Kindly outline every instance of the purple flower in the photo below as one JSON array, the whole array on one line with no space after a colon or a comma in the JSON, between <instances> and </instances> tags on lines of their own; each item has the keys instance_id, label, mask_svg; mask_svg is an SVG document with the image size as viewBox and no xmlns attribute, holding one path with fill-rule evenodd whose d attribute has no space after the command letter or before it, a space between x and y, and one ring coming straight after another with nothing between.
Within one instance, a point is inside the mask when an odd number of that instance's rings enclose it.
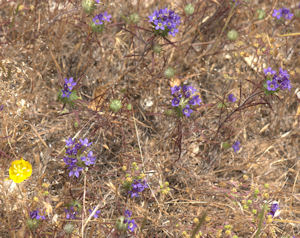
<instances>
[{"instance_id":1,"label":"purple flower","mask_svg":"<svg viewBox=\"0 0 300 238\"><path fill-rule=\"evenodd\" d=\"M236 152L240 150L240 143L241 142L237 141L232 145L232 147L234 150L234 152Z\"/></svg>"},{"instance_id":2,"label":"purple flower","mask_svg":"<svg viewBox=\"0 0 300 238\"><path fill-rule=\"evenodd\" d=\"M131 196L131 198L135 197L139 197L139 194L138 193L142 192L146 188L148 188L148 186L145 180L142 181L141 179L137 180L134 180L132 184L131 185L131 191L129 191L129 193Z\"/></svg>"},{"instance_id":3,"label":"purple flower","mask_svg":"<svg viewBox=\"0 0 300 238\"><path fill-rule=\"evenodd\" d=\"M97 2L95 3L100 3L100 0L94 0Z\"/></svg>"},{"instance_id":4,"label":"purple flower","mask_svg":"<svg viewBox=\"0 0 300 238\"><path fill-rule=\"evenodd\" d=\"M176 86L176 85L173 87L171 87L171 94L173 95L179 93L181 89L181 86Z\"/></svg>"},{"instance_id":5,"label":"purple flower","mask_svg":"<svg viewBox=\"0 0 300 238\"><path fill-rule=\"evenodd\" d=\"M124 216L128 218L132 216L132 212L130 210L126 209L124 214L126 215Z\"/></svg>"},{"instance_id":6,"label":"purple flower","mask_svg":"<svg viewBox=\"0 0 300 238\"><path fill-rule=\"evenodd\" d=\"M80 174L79 173L84 169L75 165L73 165L69 167L70 172L69 173L69 177L76 176L78 178Z\"/></svg>"},{"instance_id":7,"label":"purple flower","mask_svg":"<svg viewBox=\"0 0 300 238\"><path fill-rule=\"evenodd\" d=\"M128 226L128 230L131 232L135 232L134 231L137 226L137 224L136 224L134 219L129 220L127 222Z\"/></svg>"},{"instance_id":8,"label":"purple flower","mask_svg":"<svg viewBox=\"0 0 300 238\"><path fill-rule=\"evenodd\" d=\"M294 16L293 15L288 8L282 8L280 9L274 9L274 11L272 15L272 16L278 18L276 19L281 19L283 17L288 20L292 20L290 19Z\"/></svg>"},{"instance_id":9,"label":"purple flower","mask_svg":"<svg viewBox=\"0 0 300 238\"><path fill-rule=\"evenodd\" d=\"M80 142L82 146L84 146L89 147L92 143L93 142L89 143L88 144L88 140L86 137L84 140L80 139Z\"/></svg>"},{"instance_id":10,"label":"purple flower","mask_svg":"<svg viewBox=\"0 0 300 238\"><path fill-rule=\"evenodd\" d=\"M278 85L276 81L277 80L274 80L270 81L272 80L267 80L267 89L270 91L276 91L278 87Z\"/></svg>"},{"instance_id":11,"label":"purple flower","mask_svg":"<svg viewBox=\"0 0 300 238\"><path fill-rule=\"evenodd\" d=\"M77 159L69 157L64 157L63 159L66 164L67 165L72 167L73 165L74 167L77 161Z\"/></svg>"},{"instance_id":12,"label":"purple flower","mask_svg":"<svg viewBox=\"0 0 300 238\"><path fill-rule=\"evenodd\" d=\"M228 97L228 101L233 102L237 101L236 100L236 98L233 94L229 94Z\"/></svg>"},{"instance_id":13,"label":"purple flower","mask_svg":"<svg viewBox=\"0 0 300 238\"><path fill-rule=\"evenodd\" d=\"M171 10L168 10L168 8L164 8L166 9L155 10L153 14L149 16L148 15L149 21L153 25L154 29L158 31L162 31L162 33L167 33L173 36L175 36L175 35L178 31L177 27L178 27L181 21L180 22L180 17Z\"/></svg>"},{"instance_id":14,"label":"purple flower","mask_svg":"<svg viewBox=\"0 0 300 238\"><path fill-rule=\"evenodd\" d=\"M190 105L186 105L185 109L184 107L183 110L183 114L188 117L190 116L190 115L193 111L194 110L190 109Z\"/></svg>"},{"instance_id":15,"label":"purple flower","mask_svg":"<svg viewBox=\"0 0 300 238\"><path fill-rule=\"evenodd\" d=\"M94 218L98 218L100 213L102 212L99 210L97 210L93 216ZM92 211L91 209L88 210L91 215L92 213L95 209L95 207Z\"/></svg>"},{"instance_id":16,"label":"purple flower","mask_svg":"<svg viewBox=\"0 0 300 238\"><path fill-rule=\"evenodd\" d=\"M110 22L111 20L111 15L107 15L109 14L106 12L102 13L101 13L97 15L93 18L93 23L94 21L95 25L101 25L103 24L103 20L104 21Z\"/></svg>"},{"instance_id":17,"label":"purple flower","mask_svg":"<svg viewBox=\"0 0 300 238\"><path fill-rule=\"evenodd\" d=\"M198 96L200 95L197 95L193 96L191 100L189 102L190 105L200 105L201 101L200 97Z\"/></svg>"},{"instance_id":18,"label":"purple flower","mask_svg":"<svg viewBox=\"0 0 300 238\"><path fill-rule=\"evenodd\" d=\"M286 71L281 68L279 68L279 77L284 78L290 79L288 78L290 77L289 74L286 72L288 71Z\"/></svg>"},{"instance_id":19,"label":"purple flower","mask_svg":"<svg viewBox=\"0 0 300 238\"><path fill-rule=\"evenodd\" d=\"M0 106L0 111L2 111L4 109L4 105L2 103Z\"/></svg>"},{"instance_id":20,"label":"purple flower","mask_svg":"<svg viewBox=\"0 0 300 238\"><path fill-rule=\"evenodd\" d=\"M172 106L175 107L179 106L180 100L179 98L175 97L172 99Z\"/></svg>"},{"instance_id":21,"label":"purple flower","mask_svg":"<svg viewBox=\"0 0 300 238\"><path fill-rule=\"evenodd\" d=\"M264 71L266 75L270 72L273 76L272 80L267 80L266 82L268 91L275 91L279 88L282 90L288 89L289 91L291 88L290 79L289 81L290 76L287 71L282 69L281 67L279 70L279 74L276 73L276 71L272 70L270 67L264 70Z\"/></svg>"},{"instance_id":22,"label":"purple flower","mask_svg":"<svg viewBox=\"0 0 300 238\"><path fill-rule=\"evenodd\" d=\"M291 90L291 87L290 80L289 80L286 78L281 78L283 79L278 79L277 82L279 85L280 89L284 90L286 89Z\"/></svg>"},{"instance_id":23,"label":"purple flower","mask_svg":"<svg viewBox=\"0 0 300 238\"><path fill-rule=\"evenodd\" d=\"M182 87L182 89L186 98L188 98L197 91L196 90L196 89L191 86L185 85Z\"/></svg>"},{"instance_id":24,"label":"purple flower","mask_svg":"<svg viewBox=\"0 0 300 238\"><path fill-rule=\"evenodd\" d=\"M74 82L72 77L69 79L65 78L65 84L63 84L67 86L69 91L72 91L73 87L76 86L76 82Z\"/></svg>"},{"instance_id":25,"label":"purple flower","mask_svg":"<svg viewBox=\"0 0 300 238\"><path fill-rule=\"evenodd\" d=\"M90 150L87 157L83 156L85 157L81 157L81 159L85 164L85 165L89 166L90 165L95 164L96 159L97 158L93 156L93 152L91 151Z\"/></svg>"},{"instance_id":26,"label":"purple flower","mask_svg":"<svg viewBox=\"0 0 300 238\"><path fill-rule=\"evenodd\" d=\"M67 89L62 89L62 98L66 98L67 97L68 99L71 94L71 91L67 90L69 89L65 90Z\"/></svg>"},{"instance_id":27,"label":"purple flower","mask_svg":"<svg viewBox=\"0 0 300 238\"><path fill-rule=\"evenodd\" d=\"M70 136L70 138L66 140L66 146L69 146L67 147L72 146L73 146L75 141L76 140L73 140Z\"/></svg>"},{"instance_id":28,"label":"purple flower","mask_svg":"<svg viewBox=\"0 0 300 238\"><path fill-rule=\"evenodd\" d=\"M275 217L278 216L280 212L279 211L279 206L278 202L274 201L271 206L270 211L268 214L273 216L271 217Z\"/></svg>"},{"instance_id":29,"label":"purple flower","mask_svg":"<svg viewBox=\"0 0 300 238\"><path fill-rule=\"evenodd\" d=\"M41 220L39 219L45 220L45 216L43 215L39 215L39 210L37 210L39 209L35 210L31 212L30 213L30 218L32 219Z\"/></svg>"},{"instance_id":30,"label":"purple flower","mask_svg":"<svg viewBox=\"0 0 300 238\"><path fill-rule=\"evenodd\" d=\"M73 206L72 206L68 209L64 209L66 214L66 219L76 219L77 212L75 211Z\"/></svg>"},{"instance_id":31,"label":"purple flower","mask_svg":"<svg viewBox=\"0 0 300 238\"><path fill-rule=\"evenodd\" d=\"M273 71L271 67L267 67L269 68L264 69L264 72L267 77L268 74L275 75L276 73L276 72L274 69Z\"/></svg>"}]
</instances>

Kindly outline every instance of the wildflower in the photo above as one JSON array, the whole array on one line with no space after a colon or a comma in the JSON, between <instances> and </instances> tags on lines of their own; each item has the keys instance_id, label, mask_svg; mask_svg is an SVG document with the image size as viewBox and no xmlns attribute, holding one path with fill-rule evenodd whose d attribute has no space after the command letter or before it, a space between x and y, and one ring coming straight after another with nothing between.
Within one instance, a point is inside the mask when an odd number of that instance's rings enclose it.
<instances>
[{"instance_id":1,"label":"wildflower","mask_svg":"<svg viewBox=\"0 0 300 238\"><path fill-rule=\"evenodd\" d=\"M95 0L97 4L98 3L99 5L100 1L101 0Z\"/></svg>"},{"instance_id":2,"label":"wildflower","mask_svg":"<svg viewBox=\"0 0 300 238\"><path fill-rule=\"evenodd\" d=\"M79 142L74 140L70 138L66 140L66 156L63 157L64 163L68 166L69 174L70 177L74 176L78 178L80 174L80 173L83 169L83 167L88 166L95 164L96 160L96 157L94 156L92 151L86 152L85 150L93 143L89 142L87 138L83 139L79 139Z\"/></svg>"},{"instance_id":3,"label":"wildflower","mask_svg":"<svg viewBox=\"0 0 300 238\"><path fill-rule=\"evenodd\" d=\"M184 95L187 99L188 98L197 91L196 90L196 89L191 86L184 85L182 88L183 93L184 91Z\"/></svg>"},{"instance_id":4,"label":"wildflower","mask_svg":"<svg viewBox=\"0 0 300 238\"><path fill-rule=\"evenodd\" d=\"M89 151L88 156L84 157L81 157L81 159L85 164L85 165L89 166L90 165L95 164L96 157L93 156L93 152L91 151Z\"/></svg>"},{"instance_id":5,"label":"wildflower","mask_svg":"<svg viewBox=\"0 0 300 238\"><path fill-rule=\"evenodd\" d=\"M272 218L279 216L280 213L279 208L279 203L276 201L274 201L271 206L270 211L268 214L272 216Z\"/></svg>"},{"instance_id":6,"label":"wildflower","mask_svg":"<svg viewBox=\"0 0 300 238\"><path fill-rule=\"evenodd\" d=\"M129 217L128 218L132 216L132 212L130 210L126 209L124 215L125 213L125 217Z\"/></svg>"},{"instance_id":7,"label":"wildflower","mask_svg":"<svg viewBox=\"0 0 300 238\"><path fill-rule=\"evenodd\" d=\"M172 99L172 106L176 107L179 106L180 100L179 98L175 97Z\"/></svg>"},{"instance_id":8,"label":"wildflower","mask_svg":"<svg viewBox=\"0 0 300 238\"><path fill-rule=\"evenodd\" d=\"M99 210L97 210L93 216L94 218L98 218L100 213L102 212ZM88 210L91 215L92 213L95 209L95 207L92 211L91 209Z\"/></svg>"},{"instance_id":9,"label":"wildflower","mask_svg":"<svg viewBox=\"0 0 300 238\"><path fill-rule=\"evenodd\" d=\"M75 211L73 206L72 205L69 209L65 209L66 217L66 219L76 219L76 215L79 213L76 211Z\"/></svg>"},{"instance_id":10,"label":"wildflower","mask_svg":"<svg viewBox=\"0 0 300 238\"><path fill-rule=\"evenodd\" d=\"M67 147L72 146L73 146L75 141L76 140L72 140L72 138L70 138L66 140L66 146L69 146Z\"/></svg>"},{"instance_id":11,"label":"wildflower","mask_svg":"<svg viewBox=\"0 0 300 238\"><path fill-rule=\"evenodd\" d=\"M185 109L184 107L183 110L183 114L188 117L190 116L190 115L193 111L194 110L190 109L190 105L186 105Z\"/></svg>"},{"instance_id":12,"label":"wildflower","mask_svg":"<svg viewBox=\"0 0 300 238\"><path fill-rule=\"evenodd\" d=\"M65 97L69 98L72 92L73 87L76 85L76 82L74 82L72 77L69 79L65 78L64 88L62 90L62 97L65 98Z\"/></svg>"},{"instance_id":13,"label":"wildflower","mask_svg":"<svg viewBox=\"0 0 300 238\"><path fill-rule=\"evenodd\" d=\"M134 219L132 219L127 222L128 226L128 230L131 232L135 232L134 231L137 226L137 224L136 224Z\"/></svg>"},{"instance_id":14,"label":"wildflower","mask_svg":"<svg viewBox=\"0 0 300 238\"><path fill-rule=\"evenodd\" d=\"M142 181L141 179L137 180L134 180L132 184L130 185L132 186L131 191L129 191L130 196L131 194L131 198L135 197L139 197L139 194L138 193L142 192L146 188L148 188L148 186L145 180Z\"/></svg>"},{"instance_id":15,"label":"wildflower","mask_svg":"<svg viewBox=\"0 0 300 238\"><path fill-rule=\"evenodd\" d=\"M63 159L66 164L70 166L74 166L76 164L77 160L77 159L69 157L64 157Z\"/></svg>"},{"instance_id":16,"label":"wildflower","mask_svg":"<svg viewBox=\"0 0 300 238\"><path fill-rule=\"evenodd\" d=\"M234 152L236 152L240 150L240 143L241 142L237 141L232 145L232 147L234 150Z\"/></svg>"},{"instance_id":17,"label":"wildflower","mask_svg":"<svg viewBox=\"0 0 300 238\"><path fill-rule=\"evenodd\" d=\"M228 97L228 101L233 102L237 101L236 100L236 98L233 94L229 94Z\"/></svg>"},{"instance_id":18,"label":"wildflower","mask_svg":"<svg viewBox=\"0 0 300 238\"><path fill-rule=\"evenodd\" d=\"M172 95L180 92L181 88L181 86L176 86L175 84L175 86L171 88L171 93Z\"/></svg>"},{"instance_id":19,"label":"wildflower","mask_svg":"<svg viewBox=\"0 0 300 238\"><path fill-rule=\"evenodd\" d=\"M276 81L277 80L271 80L273 81L269 80L267 82L267 89L270 91L276 91L278 87L278 85Z\"/></svg>"},{"instance_id":20,"label":"wildflower","mask_svg":"<svg viewBox=\"0 0 300 238\"><path fill-rule=\"evenodd\" d=\"M292 20L290 19L294 16L293 15L288 8L279 8L281 9L276 10L278 9L274 9L272 16L278 18L276 19L280 19L284 17L285 19L290 20Z\"/></svg>"},{"instance_id":21,"label":"wildflower","mask_svg":"<svg viewBox=\"0 0 300 238\"><path fill-rule=\"evenodd\" d=\"M180 17L173 11L172 10L168 10L168 8L164 8L166 9L155 10L153 14L149 16L148 15L149 21L153 26L156 31L164 36L164 35L169 34L173 36L177 33L178 33L178 29L177 28L179 25L181 21L180 22Z\"/></svg>"},{"instance_id":22,"label":"wildflower","mask_svg":"<svg viewBox=\"0 0 300 238\"><path fill-rule=\"evenodd\" d=\"M22 160L16 160L12 162L10 167L9 170L9 176L15 183L19 183L30 177L32 173L32 165L27 161L23 160L23 158L20 159Z\"/></svg>"},{"instance_id":23,"label":"wildflower","mask_svg":"<svg viewBox=\"0 0 300 238\"><path fill-rule=\"evenodd\" d=\"M75 165L73 165L69 167L70 172L69 173L69 177L76 176L77 178L79 177L79 173L83 170L83 168Z\"/></svg>"},{"instance_id":24,"label":"wildflower","mask_svg":"<svg viewBox=\"0 0 300 238\"><path fill-rule=\"evenodd\" d=\"M75 85L76 87L76 82L74 82L72 77L69 79L65 78L65 84L68 88L71 92L72 90Z\"/></svg>"},{"instance_id":25,"label":"wildflower","mask_svg":"<svg viewBox=\"0 0 300 238\"><path fill-rule=\"evenodd\" d=\"M191 100L189 102L190 105L200 105L201 101L200 97L198 96L200 95L197 95L193 96Z\"/></svg>"},{"instance_id":26,"label":"wildflower","mask_svg":"<svg viewBox=\"0 0 300 238\"><path fill-rule=\"evenodd\" d=\"M265 86L267 90L272 92L276 91L280 88L281 90L285 90L286 89L290 90L291 88L290 79L289 81L290 76L287 71L282 69L282 68L279 69L279 73L277 75L276 71L272 70L270 67L266 69L264 69L265 75L267 75L267 77L270 73L272 77L268 77Z\"/></svg>"},{"instance_id":27,"label":"wildflower","mask_svg":"<svg viewBox=\"0 0 300 238\"><path fill-rule=\"evenodd\" d=\"M35 210L31 212L30 213L30 218L32 219L41 220L39 219L45 220L45 216L43 215L39 215L39 210Z\"/></svg>"},{"instance_id":28,"label":"wildflower","mask_svg":"<svg viewBox=\"0 0 300 238\"><path fill-rule=\"evenodd\" d=\"M269 68L264 69L264 72L267 77L268 74L275 75L276 73L276 72L274 69L273 71L271 67L267 67Z\"/></svg>"},{"instance_id":29,"label":"wildflower","mask_svg":"<svg viewBox=\"0 0 300 238\"><path fill-rule=\"evenodd\" d=\"M127 224L127 228L130 232L134 232L134 231L137 226L137 224L136 224L134 219L130 219L131 215L132 217L132 213L131 211L126 209L125 212L125 216L124 223Z\"/></svg>"},{"instance_id":30,"label":"wildflower","mask_svg":"<svg viewBox=\"0 0 300 238\"><path fill-rule=\"evenodd\" d=\"M88 139L86 137L84 140L80 139L81 144L84 146L88 147L93 143L88 143Z\"/></svg>"},{"instance_id":31,"label":"wildflower","mask_svg":"<svg viewBox=\"0 0 300 238\"><path fill-rule=\"evenodd\" d=\"M93 18L93 21L95 25L102 25L104 21L111 22L111 15L107 15L109 14L106 12L102 13L101 13L97 15Z\"/></svg>"},{"instance_id":32,"label":"wildflower","mask_svg":"<svg viewBox=\"0 0 300 238\"><path fill-rule=\"evenodd\" d=\"M196 91L194 87L186 85L180 86L175 85L174 87L171 87L171 92L174 97L172 100L172 106L178 108L179 108L180 116L183 115L189 117L193 111L192 107L190 106L200 105L201 101L200 97L199 95L195 95Z\"/></svg>"}]
</instances>

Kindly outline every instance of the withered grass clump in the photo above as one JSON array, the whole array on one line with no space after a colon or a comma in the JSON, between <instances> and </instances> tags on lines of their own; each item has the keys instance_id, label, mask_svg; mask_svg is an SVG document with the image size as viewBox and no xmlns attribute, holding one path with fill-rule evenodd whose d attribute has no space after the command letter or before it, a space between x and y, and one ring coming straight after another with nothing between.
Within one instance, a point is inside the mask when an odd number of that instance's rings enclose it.
<instances>
[{"instance_id":1,"label":"withered grass clump","mask_svg":"<svg viewBox=\"0 0 300 238\"><path fill-rule=\"evenodd\" d=\"M0 237L217 237L269 237L292 238L300 235L300 189L299 182L300 130L300 63L299 2L295 1L241 1L219 0L197 1L121 1L79 1L53 0L11 1L0 1L0 97L0 150L1 178ZM96 157L96 163L81 171L79 177L69 177L69 171L63 158L66 154L65 141L70 138L87 138ZM197 90L201 102L200 106L194 105L188 117L173 110L170 87L190 85ZM283 67L290 75L291 89L267 93L264 70L269 67L277 71ZM176 17L178 33L170 34L154 17L150 23L148 15L166 7L180 16L180 25ZM32 176L21 183L15 184L9 177L10 164L21 157L32 164ZM66 86L64 80L72 77L76 83L72 89L77 94L69 101L58 100L58 96ZM92 25L93 16L105 12L111 16L111 21L103 22L98 33ZM291 19L278 19L272 16L274 10L284 7L295 13ZM272 204L276 204L277 213L272 213ZM77 167L87 158L80 158ZM46 219L36 219L38 213Z\"/></svg>"}]
</instances>

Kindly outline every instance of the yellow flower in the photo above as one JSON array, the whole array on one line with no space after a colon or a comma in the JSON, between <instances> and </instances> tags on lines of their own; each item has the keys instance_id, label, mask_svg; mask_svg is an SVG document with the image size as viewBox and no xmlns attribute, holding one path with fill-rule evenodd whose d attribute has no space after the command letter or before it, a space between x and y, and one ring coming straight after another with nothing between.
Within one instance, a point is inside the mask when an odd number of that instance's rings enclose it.
<instances>
[{"instance_id":1,"label":"yellow flower","mask_svg":"<svg viewBox=\"0 0 300 238\"><path fill-rule=\"evenodd\" d=\"M20 183L31 176L32 172L32 165L27 161L23 160L23 158L20 159L22 160L16 160L12 162L10 167L9 170L9 177L16 183Z\"/></svg>"}]
</instances>

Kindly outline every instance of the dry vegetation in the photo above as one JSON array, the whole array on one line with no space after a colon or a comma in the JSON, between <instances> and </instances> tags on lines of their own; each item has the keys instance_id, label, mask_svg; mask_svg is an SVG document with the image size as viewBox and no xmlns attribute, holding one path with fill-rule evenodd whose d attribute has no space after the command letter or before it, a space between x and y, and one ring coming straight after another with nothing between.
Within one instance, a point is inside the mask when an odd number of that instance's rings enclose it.
<instances>
[{"instance_id":1,"label":"dry vegetation","mask_svg":"<svg viewBox=\"0 0 300 238\"><path fill-rule=\"evenodd\" d=\"M246 237L300 237L300 156L299 117L300 57L300 18L295 16L290 20L278 21L271 15L275 8L287 7L295 14L300 3L295 0L261 0L241 1L235 8L229 0L192 0L195 12L189 16L184 11L187 1L122 0L102 1L91 15L84 13L79 0L1 0L0 5L0 85L1 89L0 134L1 182L0 207L0 237ZM98 161L79 177L70 178L64 161L65 141L68 137L87 138L94 143L91 147ZM179 81L194 86L201 95L202 103L190 117L177 118L168 112L171 107L170 84ZM166 6L179 14L182 22L175 37L155 37L147 18L154 10ZM268 67L278 70L280 66L289 72L293 89L266 96L262 89L265 78L263 70ZM22 158L30 162L33 169L31 177L18 185L8 178L11 162ZM137 198L131 198L123 186L126 176L143 173L149 186ZM64 78L73 77L77 83L75 88L80 97L72 107L57 100L58 92L63 88ZM124 214L125 209L130 209L137 224L135 232L120 233L116 226L117 219ZM92 32L89 24L94 15L106 11L112 15L112 22L106 23L104 31L99 34ZM64 208L75 200L83 207L76 219L66 219ZM34 229L28 225L29 213L37 209L45 212L46 217ZM274 201L279 201L280 215L270 220L263 208ZM108 105L112 99L122 100L123 108L114 114ZM98 205L101 213L97 219L90 218L88 209ZM240 35L234 42L227 38L227 32L234 28ZM175 68L175 76L170 79L163 74L168 67ZM139 22L135 24L127 20L131 13L139 14ZM236 154L230 146L237 140L241 142L241 148ZM257 9L265 9L266 18L258 19ZM238 98L235 103L228 102L227 97L230 92ZM161 46L160 54L153 51L154 43ZM66 228L66 224L73 224L70 234ZM169 190L160 187L168 182ZM230 144L229 148L224 148L224 142ZM126 108L130 102L132 110ZM133 161L138 168L134 169Z\"/></svg>"}]
</instances>

